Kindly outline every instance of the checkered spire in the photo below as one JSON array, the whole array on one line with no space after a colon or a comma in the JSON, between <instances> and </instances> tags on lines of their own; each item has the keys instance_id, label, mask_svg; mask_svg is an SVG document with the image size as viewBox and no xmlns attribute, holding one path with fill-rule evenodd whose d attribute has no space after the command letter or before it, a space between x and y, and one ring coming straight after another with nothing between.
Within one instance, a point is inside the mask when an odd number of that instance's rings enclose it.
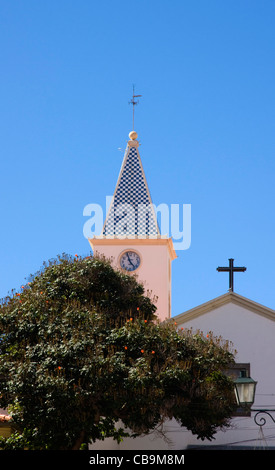
<instances>
[{"instance_id":1,"label":"checkered spire","mask_svg":"<svg viewBox=\"0 0 275 470\"><path fill-rule=\"evenodd\" d=\"M141 238L154 237L160 234L153 206L138 149L137 133L133 131L129 134L130 140L128 143L117 184L107 217L104 225L102 235L112 237L132 237L137 236Z\"/></svg>"}]
</instances>

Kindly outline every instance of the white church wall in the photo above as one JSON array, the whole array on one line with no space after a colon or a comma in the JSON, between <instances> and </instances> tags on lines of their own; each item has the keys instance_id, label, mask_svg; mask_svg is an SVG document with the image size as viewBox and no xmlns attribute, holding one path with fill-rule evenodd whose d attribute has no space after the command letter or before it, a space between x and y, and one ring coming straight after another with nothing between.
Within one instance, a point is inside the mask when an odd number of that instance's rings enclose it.
<instances>
[{"instance_id":1,"label":"white church wall","mask_svg":"<svg viewBox=\"0 0 275 470\"><path fill-rule=\"evenodd\" d=\"M252 378L257 381L254 409L275 408L275 376L274 372L275 348L274 338L275 334L275 322L241 306L229 303L186 322L180 322L179 327L198 329L206 333L211 331L217 336L222 336L225 340L230 340L237 351L236 362L243 363L250 363L250 373ZM236 417L231 420L232 427L225 431L219 431L211 445L247 446L258 447L275 445L275 424L270 420L262 429L266 439L263 439L260 427L255 424L254 420L255 412L252 412L252 417ZM209 444L207 440L203 443L188 435L188 445ZM271 434L273 437L268 438Z\"/></svg>"},{"instance_id":2,"label":"white church wall","mask_svg":"<svg viewBox=\"0 0 275 470\"><path fill-rule=\"evenodd\" d=\"M256 392L254 407L275 407L275 376L274 371L275 349L275 322L236 304L229 303L187 322L182 323L178 326L188 328L199 329L206 333L211 331L217 336L222 336L225 340L230 340L237 351L236 362L243 363L250 363L251 367L250 370L252 378L258 382Z\"/></svg>"}]
</instances>

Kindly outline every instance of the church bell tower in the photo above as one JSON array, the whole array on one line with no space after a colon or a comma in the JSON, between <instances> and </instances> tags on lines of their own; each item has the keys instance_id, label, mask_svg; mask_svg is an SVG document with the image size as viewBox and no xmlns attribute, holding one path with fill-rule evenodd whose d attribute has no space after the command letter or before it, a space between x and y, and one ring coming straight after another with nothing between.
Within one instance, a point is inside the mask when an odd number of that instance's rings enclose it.
<instances>
[{"instance_id":1,"label":"church bell tower","mask_svg":"<svg viewBox=\"0 0 275 470\"><path fill-rule=\"evenodd\" d=\"M138 149L139 145L136 131L130 133L122 165L112 201L100 236L89 239L93 252L105 255L108 258L112 258L114 267L136 274L138 282L144 284L145 296L149 290L152 299L156 298L157 315L160 321L170 318L171 314L171 263L176 257L172 239L165 236L161 236Z\"/></svg>"}]
</instances>

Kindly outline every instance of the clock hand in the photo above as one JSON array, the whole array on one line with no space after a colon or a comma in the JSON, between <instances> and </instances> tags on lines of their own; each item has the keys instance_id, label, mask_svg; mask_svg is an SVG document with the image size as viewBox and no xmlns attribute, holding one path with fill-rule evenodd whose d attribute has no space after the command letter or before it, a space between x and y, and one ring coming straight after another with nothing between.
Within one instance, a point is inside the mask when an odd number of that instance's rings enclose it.
<instances>
[{"instance_id":1,"label":"clock hand","mask_svg":"<svg viewBox=\"0 0 275 470\"><path fill-rule=\"evenodd\" d=\"M127 256L130 263L133 267L135 267L130 258L128 253L127 252Z\"/></svg>"}]
</instances>

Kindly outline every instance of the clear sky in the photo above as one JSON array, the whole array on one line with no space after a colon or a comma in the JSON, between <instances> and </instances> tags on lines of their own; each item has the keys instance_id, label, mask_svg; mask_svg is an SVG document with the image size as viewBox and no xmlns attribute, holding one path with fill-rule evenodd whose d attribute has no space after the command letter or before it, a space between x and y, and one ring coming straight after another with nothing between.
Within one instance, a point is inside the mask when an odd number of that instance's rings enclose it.
<instances>
[{"instance_id":1,"label":"clear sky","mask_svg":"<svg viewBox=\"0 0 275 470\"><path fill-rule=\"evenodd\" d=\"M235 258L235 265L247 267L247 272L235 274L235 292L275 309L275 256L274 252L275 152L275 4L274 0L143 0L137 1L49 0L45 2L34 0L0 0L0 146L1 164L0 297L25 283L29 274L37 271L44 261L61 253L85 255L90 254L90 245L83 235L83 208L90 203L105 204L105 196L113 194L132 122L131 97L133 83L142 97L136 109L135 129L139 135L141 157L154 204L192 204L192 243L188 250L178 252L178 259L173 262L172 308L174 316L228 291L228 274L216 272L216 267L228 265L228 258Z\"/></svg>"}]
</instances>

